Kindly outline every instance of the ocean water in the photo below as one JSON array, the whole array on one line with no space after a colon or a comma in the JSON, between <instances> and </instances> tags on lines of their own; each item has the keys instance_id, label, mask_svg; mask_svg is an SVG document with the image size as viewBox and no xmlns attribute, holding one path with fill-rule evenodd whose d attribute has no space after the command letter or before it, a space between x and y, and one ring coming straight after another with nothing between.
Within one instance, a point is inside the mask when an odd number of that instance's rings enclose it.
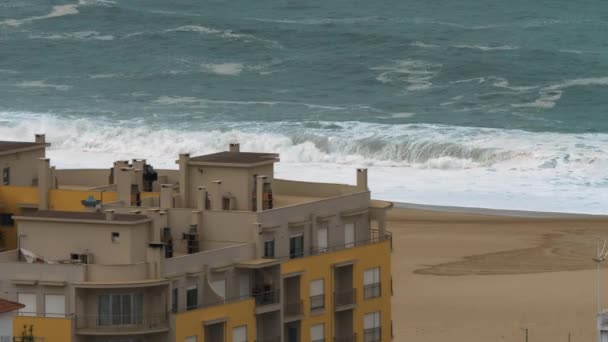
<instances>
[{"instance_id":1,"label":"ocean water","mask_svg":"<svg viewBox=\"0 0 608 342\"><path fill-rule=\"evenodd\" d=\"M144 157L157 167L174 167L178 152L207 153L225 149L229 142L240 141L243 150L281 153L278 176L291 179L354 183L356 167L369 167L373 197L414 203L561 212L608 213L608 2L595 0L581 2L560 0L365 1L355 0L217 1L103 0L5 0L0 3L0 139L31 139L34 133L46 132L52 145L49 155L58 167L109 167L115 159Z\"/></svg>"}]
</instances>

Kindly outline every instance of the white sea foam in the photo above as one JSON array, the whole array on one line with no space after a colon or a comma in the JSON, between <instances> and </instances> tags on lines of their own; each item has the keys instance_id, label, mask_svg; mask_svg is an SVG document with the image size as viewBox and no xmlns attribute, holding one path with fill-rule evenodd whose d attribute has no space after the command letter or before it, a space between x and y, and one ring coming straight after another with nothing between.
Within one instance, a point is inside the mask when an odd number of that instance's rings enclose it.
<instances>
[{"instance_id":1,"label":"white sea foam","mask_svg":"<svg viewBox=\"0 0 608 342\"><path fill-rule=\"evenodd\" d=\"M201 65L202 70L208 73L219 75L230 76L236 76L240 74L244 69L244 65L240 63L229 63L213 64L210 63L206 64Z\"/></svg>"},{"instance_id":2,"label":"white sea foam","mask_svg":"<svg viewBox=\"0 0 608 342\"><path fill-rule=\"evenodd\" d=\"M22 19L8 19L0 22L0 26L2 24L12 26L18 26L29 22L46 19L70 15L79 14L78 5L72 4L64 5L54 6L51 11L46 15L30 17Z\"/></svg>"},{"instance_id":3,"label":"white sea foam","mask_svg":"<svg viewBox=\"0 0 608 342\"><path fill-rule=\"evenodd\" d=\"M354 167L370 166L370 185L375 197L417 203L487 207L492 208L606 213L608 202L606 170L608 166L608 134L579 134L533 133L523 131L413 124L403 125L388 125L354 122L319 122L312 126L289 122L267 123L258 122L185 124L155 125L142 124L142 120L112 122L80 118L60 118L55 116L23 113L0 113L3 123L0 127L0 136L8 140L28 140L35 133L45 132L52 145L48 153L54 165L61 167L109 167L114 159L143 157L158 167L175 168L174 159L179 152L189 152L196 155L225 149L229 142L239 141L244 151L264 151L281 153L281 162L276 167L277 177L334 182L354 182Z\"/></svg>"},{"instance_id":4,"label":"white sea foam","mask_svg":"<svg viewBox=\"0 0 608 342\"><path fill-rule=\"evenodd\" d=\"M44 81L40 80L37 80L33 81L24 81L16 84L17 87L26 88L51 88L57 90L66 91L68 90L72 87L68 85L49 84Z\"/></svg>"},{"instance_id":5,"label":"white sea foam","mask_svg":"<svg viewBox=\"0 0 608 342\"><path fill-rule=\"evenodd\" d=\"M363 17L341 18L315 18L293 19L276 19L254 18L249 18L249 19L261 22L277 23L284 24L312 25L318 25L341 24L353 24L378 20L378 17L373 16L369 17Z\"/></svg>"},{"instance_id":6,"label":"white sea foam","mask_svg":"<svg viewBox=\"0 0 608 342\"><path fill-rule=\"evenodd\" d=\"M380 82L386 84L405 84L405 89L408 91L424 90L430 88L432 84L431 80L438 74L442 66L439 64L435 64L423 61L415 60L399 60L390 65L376 67L370 68L375 71L380 71L380 74L375 78Z\"/></svg>"},{"instance_id":7,"label":"white sea foam","mask_svg":"<svg viewBox=\"0 0 608 342\"><path fill-rule=\"evenodd\" d=\"M432 48L432 49L440 47L439 45L434 44L430 44L418 41L417 41L410 44L412 46L423 48Z\"/></svg>"},{"instance_id":8,"label":"white sea foam","mask_svg":"<svg viewBox=\"0 0 608 342\"><path fill-rule=\"evenodd\" d=\"M260 42L270 46L281 48L283 47L276 41L264 39L258 37L250 34L244 34L236 33L231 30L222 30L200 25L186 25L164 30L163 33L187 32L218 36L224 39L231 40L237 40L247 42ZM141 33L137 32L130 34L126 35L125 38L132 37L137 35L141 35Z\"/></svg>"},{"instance_id":9,"label":"white sea foam","mask_svg":"<svg viewBox=\"0 0 608 342\"><path fill-rule=\"evenodd\" d=\"M97 74L89 75L89 78L94 79L109 79L120 78L123 76L120 74L112 73L109 73L105 74Z\"/></svg>"},{"instance_id":10,"label":"white sea foam","mask_svg":"<svg viewBox=\"0 0 608 342\"><path fill-rule=\"evenodd\" d=\"M90 40L96 40L107 41L114 40L114 35L104 35L96 31L78 31L80 32L62 33L57 33L42 35L31 35L30 38L35 39L41 39L60 40L64 39L69 40L81 40L85 41Z\"/></svg>"},{"instance_id":11,"label":"white sea foam","mask_svg":"<svg viewBox=\"0 0 608 342\"><path fill-rule=\"evenodd\" d=\"M324 105L304 103L283 101L243 101L221 100L215 100L191 97L167 96L161 96L153 102L164 105L172 105L181 104L192 105L196 107L200 106L203 107L207 105L216 105L239 106L278 106L282 105L295 106L302 106L311 109L320 109L334 111L348 109L344 107Z\"/></svg>"},{"instance_id":12,"label":"white sea foam","mask_svg":"<svg viewBox=\"0 0 608 342\"><path fill-rule=\"evenodd\" d=\"M539 97L535 100L531 102L518 104L512 104L513 107L518 108L530 108L549 109L555 107L556 104L561 98L566 89L573 87L590 86L608 86L608 77L596 77L594 78L583 78L567 80L559 83L540 88L539 93Z\"/></svg>"},{"instance_id":13,"label":"white sea foam","mask_svg":"<svg viewBox=\"0 0 608 342\"><path fill-rule=\"evenodd\" d=\"M457 45L453 45L451 46L455 48L466 49L470 49L484 51L484 52L491 51L501 51L516 50L520 48L516 46L506 45L497 46L479 45L475 45L459 44Z\"/></svg>"}]
</instances>

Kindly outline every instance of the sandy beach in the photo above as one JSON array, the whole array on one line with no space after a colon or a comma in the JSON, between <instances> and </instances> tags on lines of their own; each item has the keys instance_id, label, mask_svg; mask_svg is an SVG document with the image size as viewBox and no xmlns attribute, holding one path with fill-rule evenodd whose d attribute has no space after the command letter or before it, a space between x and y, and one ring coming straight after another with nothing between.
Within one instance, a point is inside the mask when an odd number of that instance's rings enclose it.
<instances>
[{"instance_id":1,"label":"sandy beach","mask_svg":"<svg viewBox=\"0 0 608 342\"><path fill-rule=\"evenodd\" d=\"M389 228L393 234L394 252L392 262L394 296L393 301L393 314L395 341L437 342L454 341L480 342L495 341L525 341L525 328L529 328L529 341L568 341L569 333L572 341L595 341L595 265L591 259L595 254L597 238L608 239L608 217L508 213L500 216L493 212L471 214L455 210L445 211L400 208L391 210ZM608 307L608 270L603 270L602 274L604 307Z\"/></svg>"}]
</instances>

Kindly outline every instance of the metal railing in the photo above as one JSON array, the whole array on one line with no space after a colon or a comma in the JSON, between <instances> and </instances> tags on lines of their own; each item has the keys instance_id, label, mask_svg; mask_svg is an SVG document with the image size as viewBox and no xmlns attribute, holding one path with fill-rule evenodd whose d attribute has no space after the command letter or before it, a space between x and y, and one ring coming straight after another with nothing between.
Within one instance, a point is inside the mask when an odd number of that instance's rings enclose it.
<instances>
[{"instance_id":1,"label":"metal railing","mask_svg":"<svg viewBox=\"0 0 608 342\"><path fill-rule=\"evenodd\" d=\"M334 292L334 308L339 308L337 307L343 306L352 305L356 303L356 290L357 289L353 288L352 289L348 289L340 290Z\"/></svg>"},{"instance_id":2,"label":"metal railing","mask_svg":"<svg viewBox=\"0 0 608 342\"><path fill-rule=\"evenodd\" d=\"M244 296L238 296L226 298L219 298L199 304L187 306L186 308L175 308L175 307L171 309L173 313L178 313L186 311L196 310L219 305L227 304L251 298L251 296L248 295Z\"/></svg>"},{"instance_id":3,"label":"metal railing","mask_svg":"<svg viewBox=\"0 0 608 342\"><path fill-rule=\"evenodd\" d=\"M357 334L355 333L352 334L343 336L338 336L334 337L334 342L356 342L357 340Z\"/></svg>"},{"instance_id":4,"label":"metal railing","mask_svg":"<svg viewBox=\"0 0 608 342\"><path fill-rule=\"evenodd\" d=\"M379 231L375 229L370 229L370 238L342 244L320 248L311 248L304 256L316 255L331 252L337 251L349 248L364 246L368 245L382 242L387 240L391 240L391 249L392 247L392 234L387 231L383 234Z\"/></svg>"},{"instance_id":5,"label":"metal railing","mask_svg":"<svg viewBox=\"0 0 608 342\"><path fill-rule=\"evenodd\" d=\"M85 316L75 315L75 322L76 330L89 330L97 332L112 332L135 331L155 329L165 329L169 327L169 313L158 313L160 314L138 315L113 315L91 316Z\"/></svg>"},{"instance_id":6,"label":"metal railing","mask_svg":"<svg viewBox=\"0 0 608 342\"><path fill-rule=\"evenodd\" d=\"M364 332L364 342L380 342L381 340L381 330L380 326L375 328L365 329Z\"/></svg>"},{"instance_id":7,"label":"metal railing","mask_svg":"<svg viewBox=\"0 0 608 342\"><path fill-rule=\"evenodd\" d=\"M265 305L276 304L280 302L280 292L279 288L274 290L258 293L254 293L253 296L255 298L255 302L257 306Z\"/></svg>"},{"instance_id":8,"label":"metal railing","mask_svg":"<svg viewBox=\"0 0 608 342\"><path fill-rule=\"evenodd\" d=\"M381 283L376 283L372 284L366 285L364 287L364 298L367 299L379 297L381 296Z\"/></svg>"},{"instance_id":9,"label":"metal railing","mask_svg":"<svg viewBox=\"0 0 608 342\"><path fill-rule=\"evenodd\" d=\"M310 296L310 310L316 310L323 309L325 306L325 296L324 294L320 294L322 295Z\"/></svg>"},{"instance_id":10,"label":"metal railing","mask_svg":"<svg viewBox=\"0 0 608 342\"><path fill-rule=\"evenodd\" d=\"M287 317L292 317L297 316L302 314L302 301L300 300L301 301L297 301L286 303L284 306L284 316Z\"/></svg>"}]
</instances>

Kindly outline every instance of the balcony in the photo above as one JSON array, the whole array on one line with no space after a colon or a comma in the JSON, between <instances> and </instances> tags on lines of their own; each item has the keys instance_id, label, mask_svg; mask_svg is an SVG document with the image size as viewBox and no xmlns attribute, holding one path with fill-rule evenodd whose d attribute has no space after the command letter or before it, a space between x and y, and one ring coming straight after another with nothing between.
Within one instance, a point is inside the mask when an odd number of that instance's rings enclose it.
<instances>
[{"instance_id":1,"label":"balcony","mask_svg":"<svg viewBox=\"0 0 608 342\"><path fill-rule=\"evenodd\" d=\"M357 336L354 332L353 334L343 336L335 337L334 338L334 342L356 342L357 340Z\"/></svg>"},{"instance_id":2,"label":"balcony","mask_svg":"<svg viewBox=\"0 0 608 342\"><path fill-rule=\"evenodd\" d=\"M119 315L97 316L75 316L75 325L76 333L82 335L95 335L120 334L147 334L152 333L165 332L169 330L169 317L168 313L160 313L140 316L136 315L118 316Z\"/></svg>"},{"instance_id":3,"label":"balcony","mask_svg":"<svg viewBox=\"0 0 608 342\"><path fill-rule=\"evenodd\" d=\"M297 320L302 318L303 312L303 305L301 300L299 301L293 301L285 304L284 307L284 313L285 321L288 322Z\"/></svg>"},{"instance_id":4,"label":"balcony","mask_svg":"<svg viewBox=\"0 0 608 342\"><path fill-rule=\"evenodd\" d=\"M381 328L379 327L374 327L376 328L365 329L364 332L364 342L381 342Z\"/></svg>"},{"instance_id":5,"label":"balcony","mask_svg":"<svg viewBox=\"0 0 608 342\"><path fill-rule=\"evenodd\" d=\"M366 285L364 287L364 297L365 299L369 299L379 297L381 296L381 284L379 283L374 283L376 284L372 284Z\"/></svg>"},{"instance_id":6,"label":"balcony","mask_svg":"<svg viewBox=\"0 0 608 342\"><path fill-rule=\"evenodd\" d=\"M353 308L356 303L356 288L340 290L334 292L334 307L335 311L347 310Z\"/></svg>"},{"instance_id":7,"label":"balcony","mask_svg":"<svg viewBox=\"0 0 608 342\"><path fill-rule=\"evenodd\" d=\"M256 308L256 314L260 314L280 310L280 290L278 289L264 292L253 293L253 297L255 298Z\"/></svg>"}]
</instances>

